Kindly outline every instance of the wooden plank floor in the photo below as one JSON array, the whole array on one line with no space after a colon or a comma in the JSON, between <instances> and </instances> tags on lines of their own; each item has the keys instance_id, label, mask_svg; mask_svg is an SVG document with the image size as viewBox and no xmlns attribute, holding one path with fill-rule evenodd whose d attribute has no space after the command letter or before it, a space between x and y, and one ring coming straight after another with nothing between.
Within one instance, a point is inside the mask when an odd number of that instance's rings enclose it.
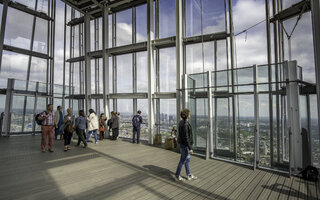
<instances>
[{"instance_id":1,"label":"wooden plank floor","mask_svg":"<svg viewBox=\"0 0 320 200\"><path fill-rule=\"evenodd\" d=\"M133 144L123 141L115 141L105 140L96 144L90 143L87 149L72 146L72 150L63 152L63 141L55 141L55 153L48 152L44 153L40 152L40 136L22 136L20 137L0 138L0 199L106 199L144 199L148 200L153 199L250 199L320 199L320 188L319 183L309 182L296 177L289 178L278 174L259 170L254 171L248 168L237 165L215 160L206 160L192 155L191 164L191 172L197 176L199 180L178 182L173 179L180 155L174 152L141 144ZM185 177L185 169L181 173Z\"/></svg>"}]
</instances>

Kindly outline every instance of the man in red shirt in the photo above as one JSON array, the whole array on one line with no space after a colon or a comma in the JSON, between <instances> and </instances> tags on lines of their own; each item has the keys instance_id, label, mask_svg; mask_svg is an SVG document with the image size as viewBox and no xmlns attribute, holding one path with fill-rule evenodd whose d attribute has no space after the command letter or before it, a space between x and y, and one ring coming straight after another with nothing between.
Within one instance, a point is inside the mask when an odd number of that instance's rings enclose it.
<instances>
[{"instance_id":1,"label":"man in red shirt","mask_svg":"<svg viewBox=\"0 0 320 200\"><path fill-rule=\"evenodd\" d=\"M47 110L41 113L40 118L40 119L42 122L41 130L42 128L41 140L41 151L44 152L47 150L45 148L46 146L47 137L49 137L48 148L49 151L52 152L54 151L53 144L54 132L54 128L56 124L55 118L55 114L53 111L53 106L52 104L48 104L47 106Z\"/></svg>"}]
</instances>

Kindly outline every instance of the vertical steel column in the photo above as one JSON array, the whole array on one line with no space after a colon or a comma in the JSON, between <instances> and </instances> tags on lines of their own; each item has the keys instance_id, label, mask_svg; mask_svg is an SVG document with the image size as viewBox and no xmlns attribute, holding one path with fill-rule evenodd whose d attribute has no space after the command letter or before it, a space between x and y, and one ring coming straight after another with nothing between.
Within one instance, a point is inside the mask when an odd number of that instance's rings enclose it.
<instances>
[{"instance_id":1,"label":"vertical steel column","mask_svg":"<svg viewBox=\"0 0 320 200\"><path fill-rule=\"evenodd\" d=\"M182 85L183 67L183 26L182 5L182 0L175 0L176 29L176 116L177 122L176 120L177 127L180 120L180 111L182 108L183 102L182 104L183 97L181 89L182 89Z\"/></svg>"},{"instance_id":2,"label":"vertical steel column","mask_svg":"<svg viewBox=\"0 0 320 200\"><path fill-rule=\"evenodd\" d=\"M103 69L103 104L104 112L106 117L110 118L109 113L110 108L109 99L109 55L107 51L107 48L109 48L109 23L108 19L109 15L109 8L104 4L103 10L102 21L102 49Z\"/></svg>"},{"instance_id":3,"label":"vertical steel column","mask_svg":"<svg viewBox=\"0 0 320 200\"><path fill-rule=\"evenodd\" d=\"M113 72L112 76L113 80L113 93L117 93L117 57L113 55L112 57L113 61ZM116 17L116 13L113 13L112 16L112 47L116 47ZM113 99L113 110L116 111L117 109L117 99Z\"/></svg>"},{"instance_id":4,"label":"vertical steel column","mask_svg":"<svg viewBox=\"0 0 320 200\"><path fill-rule=\"evenodd\" d=\"M280 161L280 98L278 93L279 89L279 83L278 85L279 79L279 75L278 71L279 67L278 62L279 64L278 53L278 43L277 34L278 36L277 29L277 22L279 21L275 21L273 22L274 34L274 54L275 58L274 63L276 63L275 70L276 86L276 92L277 90L276 97L276 107L277 133L277 162L279 165ZM273 16L275 16L277 12L276 11L276 0L272 0L273 14Z\"/></svg>"},{"instance_id":5,"label":"vertical steel column","mask_svg":"<svg viewBox=\"0 0 320 200\"><path fill-rule=\"evenodd\" d=\"M88 53L90 52L90 36L91 38L90 31L90 16L89 14L85 14L84 19L84 45L85 67L85 103L87 111L90 107L91 109L91 62L90 57Z\"/></svg>"},{"instance_id":6,"label":"vertical steel column","mask_svg":"<svg viewBox=\"0 0 320 200\"><path fill-rule=\"evenodd\" d=\"M137 93L137 57L135 52L133 53L132 54L132 68L133 72L132 74L133 80L132 85L133 83L133 93ZM132 10L132 43L135 44L136 42L136 7L133 7ZM133 100L133 114L134 116L137 112L137 100L135 97Z\"/></svg>"},{"instance_id":7,"label":"vertical steel column","mask_svg":"<svg viewBox=\"0 0 320 200\"><path fill-rule=\"evenodd\" d=\"M208 159L211 157L212 153L212 142L213 124L213 112L212 105L213 107L212 96L212 90L211 85L212 87L211 71L209 71L207 72L208 82L207 88L208 96L208 107L209 111L208 113L208 117L209 123L208 121L209 127L207 133L207 140L206 155L206 159Z\"/></svg>"},{"instance_id":8,"label":"vertical steel column","mask_svg":"<svg viewBox=\"0 0 320 200\"><path fill-rule=\"evenodd\" d=\"M269 92L269 114L270 134L270 163L272 167L274 164L273 160L274 158L274 152L273 131L274 131L273 128L273 104L272 87L272 83L271 85L272 79L272 74L271 61L272 63L271 56L271 43L270 24L269 4L269 0L267 0L265 1L266 13L266 22L267 38L267 42L268 62L268 72Z\"/></svg>"},{"instance_id":9,"label":"vertical steel column","mask_svg":"<svg viewBox=\"0 0 320 200\"><path fill-rule=\"evenodd\" d=\"M8 79L7 82L6 99L4 121L4 136L9 136L10 132L11 119L11 115L13 100L14 85L15 81L14 79Z\"/></svg>"},{"instance_id":10,"label":"vertical steel column","mask_svg":"<svg viewBox=\"0 0 320 200\"><path fill-rule=\"evenodd\" d=\"M258 79L258 69L257 65L255 65L253 66L253 70L254 96L254 119L255 123L254 134L254 168L255 170L258 164L259 166L259 153L260 155L259 148L259 97L257 81Z\"/></svg>"},{"instance_id":11,"label":"vertical steel column","mask_svg":"<svg viewBox=\"0 0 320 200\"><path fill-rule=\"evenodd\" d=\"M311 0L312 17L313 29L313 39L314 51L315 67L316 79L317 91L318 119L318 124L320 124L320 55L319 57L320 53L320 4L319 0ZM319 135L320 137L320 132Z\"/></svg>"},{"instance_id":12,"label":"vertical steel column","mask_svg":"<svg viewBox=\"0 0 320 200\"><path fill-rule=\"evenodd\" d=\"M148 124L149 140L149 144L153 144L153 137L154 117L154 113L153 100L152 96L154 92L154 63L154 55L153 50L152 41L154 37L154 33L153 6L153 0L148 0L147 3L147 24L148 38L147 43L148 63L148 112Z\"/></svg>"},{"instance_id":13,"label":"vertical steel column","mask_svg":"<svg viewBox=\"0 0 320 200\"><path fill-rule=\"evenodd\" d=\"M235 62L234 55L235 57L234 48L234 34L233 19L232 0L228 0L229 4L229 9L230 27L230 32L231 58L231 68L232 90L232 94L236 93L235 92L235 73L234 75ZM237 130L236 125L237 127L236 120L236 100L234 95L232 95L232 105L233 121L233 125L234 143L234 159L236 162L237 158Z\"/></svg>"},{"instance_id":14,"label":"vertical steel column","mask_svg":"<svg viewBox=\"0 0 320 200\"><path fill-rule=\"evenodd\" d=\"M69 90L69 94L72 98L69 99L69 106L72 107L73 107L73 103L74 87L74 63L69 63L69 86L70 86ZM75 32L75 28L76 27L72 26L70 28L70 46L69 53L70 53L69 57L72 58L74 57L74 52ZM75 11L72 7L71 9L71 20L74 19L75 13Z\"/></svg>"},{"instance_id":15,"label":"vertical steel column","mask_svg":"<svg viewBox=\"0 0 320 200\"><path fill-rule=\"evenodd\" d=\"M154 80L156 81L155 84L155 93L160 92L160 49L155 47L154 49L155 51L155 72L156 76ZM155 7L154 11L155 11L154 15L155 17L154 24L155 35L156 36L150 39L152 40L155 38L155 39L159 39L159 0L155 0ZM155 122L157 129L157 134L160 134L160 111L160 106L161 106L159 97L156 99L155 100L156 108L155 113L156 111L156 122Z\"/></svg>"},{"instance_id":16,"label":"vertical steel column","mask_svg":"<svg viewBox=\"0 0 320 200\"><path fill-rule=\"evenodd\" d=\"M5 34L5 30L7 18L8 2L9 4L10 0L4 0L3 2L3 6L1 22L0 37L0 71L1 73L2 60L3 50L3 46Z\"/></svg>"},{"instance_id":17,"label":"vertical steel column","mask_svg":"<svg viewBox=\"0 0 320 200\"><path fill-rule=\"evenodd\" d=\"M52 11L51 16L53 19L53 21L51 21L51 48L50 52L51 56L50 63L50 79L51 85L50 92L52 96L52 102L53 104L54 90L54 60L55 52L54 54L55 42L55 18L56 14L55 9L56 11L56 1L54 0L52 2Z\"/></svg>"},{"instance_id":18,"label":"vertical steel column","mask_svg":"<svg viewBox=\"0 0 320 200\"><path fill-rule=\"evenodd\" d=\"M62 107L65 112L66 108L65 103L66 87L66 73L65 75L66 71L66 30L67 18L66 20L67 16L67 4L65 4L64 15L64 43L63 60L63 90L62 103ZM70 92L69 95L70 97Z\"/></svg>"},{"instance_id":19,"label":"vertical steel column","mask_svg":"<svg viewBox=\"0 0 320 200\"><path fill-rule=\"evenodd\" d=\"M289 134L290 142L289 140L290 152L290 171L293 170L293 173L297 174L302 168L302 147L301 126L299 106L299 86L297 82L293 82L297 77L297 61L291 61L289 62L285 62L284 67L285 74L287 82L286 89L287 99L288 105L287 103L288 120Z\"/></svg>"}]
</instances>

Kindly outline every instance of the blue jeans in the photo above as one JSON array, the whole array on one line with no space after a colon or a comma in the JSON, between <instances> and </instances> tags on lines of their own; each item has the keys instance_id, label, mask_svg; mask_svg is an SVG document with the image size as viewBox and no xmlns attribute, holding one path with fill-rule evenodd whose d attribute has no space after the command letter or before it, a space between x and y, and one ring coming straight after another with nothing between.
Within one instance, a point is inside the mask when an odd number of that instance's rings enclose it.
<instances>
[{"instance_id":1,"label":"blue jeans","mask_svg":"<svg viewBox=\"0 0 320 200\"><path fill-rule=\"evenodd\" d=\"M191 174L190 169L190 160L191 156L190 155L190 151L188 147L181 144L180 145L180 149L181 155L180 159L176 172L176 177L178 177L180 175L183 165L185 165L186 173L188 175L190 175Z\"/></svg>"},{"instance_id":2,"label":"blue jeans","mask_svg":"<svg viewBox=\"0 0 320 200\"><path fill-rule=\"evenodd\" d=\"M89 139L92 133L93 133L95 138L95 142L97 142L97 130L92 130L94 131L90 131L89 130L88 135L86 139L86 141L87 143Z\"/></svg>"}]
</instances>

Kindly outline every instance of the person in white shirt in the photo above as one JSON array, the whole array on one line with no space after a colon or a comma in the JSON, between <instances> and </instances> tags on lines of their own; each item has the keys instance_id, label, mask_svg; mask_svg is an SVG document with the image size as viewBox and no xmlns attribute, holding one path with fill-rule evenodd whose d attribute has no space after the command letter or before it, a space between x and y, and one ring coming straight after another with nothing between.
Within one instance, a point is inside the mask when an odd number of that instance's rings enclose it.
<instances>
[{"instance_id":1,"label":"person in white shirt","mask_svg":"<svg viewBox=\"0 0 320 200\"><path fill-rule=\"evenodd\" d=\"M88 142L91 135L93 132L95 139L95 144L99 143L97 141L97 131L99 128L98 118L96 113L95 113L93 109L90 109L89 112L90 113L87 119L88 119L88 135L86 139L86 142Z\"/></svg>"}]
</instances>

